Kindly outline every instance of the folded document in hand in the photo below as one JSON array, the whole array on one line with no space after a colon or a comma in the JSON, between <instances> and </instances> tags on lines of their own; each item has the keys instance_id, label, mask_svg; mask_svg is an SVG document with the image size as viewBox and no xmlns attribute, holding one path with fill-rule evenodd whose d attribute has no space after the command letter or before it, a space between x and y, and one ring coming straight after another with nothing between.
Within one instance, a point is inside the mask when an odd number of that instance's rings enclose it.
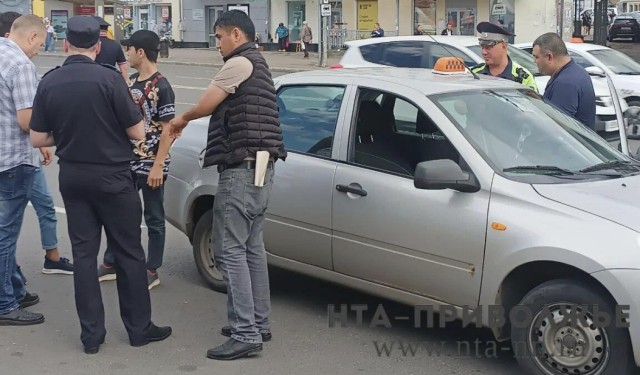
<instances>
[{"instance_id":1,"label":"folded document in hand","mask_svg":"<svg viewBox=\"0 0 640 375\"><path fill-rule=\"evenodd\" d=\"M270 155L269 151L257 151L256 155L255 174L254 185L260 187L264 186L264 181L269 161Z\"/></svg>"}]
</instances>

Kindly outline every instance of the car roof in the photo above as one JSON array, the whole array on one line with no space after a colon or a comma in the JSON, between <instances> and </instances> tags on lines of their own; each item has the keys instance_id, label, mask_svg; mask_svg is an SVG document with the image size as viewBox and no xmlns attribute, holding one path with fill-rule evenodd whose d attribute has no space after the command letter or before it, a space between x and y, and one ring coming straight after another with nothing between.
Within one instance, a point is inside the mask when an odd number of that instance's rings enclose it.
<instances>
[{"instance_id":1,"label":"car roof","mask_svg":"<svg viewBox=\"0 0 640 375\"><path fill-rule=\"evenodd\" d=\"M565 42L565 44L569 50L582 51L602 50L611 48L605 46L589 43L581 43ZM531 42L524 43L517 43L513 46L520 47L524 46L531 47L533 43Z\"/></svg>"},{"instance_id":2,"label":"car roof","mask_svg":"<svg viewBox=\"0 0 640 375\"><path fill-rule=\"evenodd\" d=\"M345 44L350 47L360 47L366 45L402 41L425 41L434 42L434 40L439 43L461 47L465 47L469 45L478 43L477 37L473 36L448 36L436 35L428 36L421 35L417 36L399 36L363 39L345 42Z\"/></svg>"},{"instance_id":3,"label":"car roof","mask_svg":"<svg viewBox=\"0 0 640 375\"><path fill-rule=\"evenodd\" d=\"M509 80L482 75L477 75L478 79L474 78L470 73L457 75L442 75L433 73L431 69L412 68L379 67L369 68L325 70L318 70L293 73L278 77L283 81L299 78L301 82L307 83L311 82L321 84L329 82L330 78L340 77L340 82L346 82L350 79L356 80L369 79L373 82L383 82L393 84L399 84L416 90L426 95L459 91L489 89L527 88L522 85Z\"/></svg>"}]
</instances>

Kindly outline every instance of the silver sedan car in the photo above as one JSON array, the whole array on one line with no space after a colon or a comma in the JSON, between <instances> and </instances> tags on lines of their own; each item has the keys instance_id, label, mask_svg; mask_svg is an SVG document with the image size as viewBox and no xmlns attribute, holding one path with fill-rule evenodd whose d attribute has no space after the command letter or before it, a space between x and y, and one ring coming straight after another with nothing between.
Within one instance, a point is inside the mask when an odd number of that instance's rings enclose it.
<instances>
[{"instance_id":1,"label":"silver sedan car","mask_svg":"<svg viewBox=\"0 0 640 375\"><path fill-rule=\"evenodd\" d=\"M459 318L474 312L499 340L511 340L518 361L528 374L630 374L640 362L640 295L634 291L640 280L640 165L573 119L543 101L540 96L519 84L484 76L477 79L465 73L447 74L420 69L373 68L369 69L306 72L279 77L276 82L283 137L290 156L277 164L264 238L271 265L330 281L417 307L449 308ZM212 210L218 179L216 168L201 169L208 125L207 121L191 123L171 149L172 163L166 187L165 209L168 220L191 239L197 269L214 290L224 291L225 287L211 250ZM501 309L507 319L499 319L494 312Z\"/></svg>"}]
</instances>

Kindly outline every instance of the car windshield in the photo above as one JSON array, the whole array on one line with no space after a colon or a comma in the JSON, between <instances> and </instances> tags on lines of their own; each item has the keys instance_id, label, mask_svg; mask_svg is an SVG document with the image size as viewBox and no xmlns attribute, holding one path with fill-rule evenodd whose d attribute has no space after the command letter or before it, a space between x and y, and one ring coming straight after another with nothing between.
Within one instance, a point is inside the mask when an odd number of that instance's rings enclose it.
<instances>
[{"instance_id":1,"label":"car windshield","mask_svg":"<svg viewBox=\"0 0 640 375\"><path fill-rule=\"evenodd\" d=\"M511 45L507 46L508 53L512 60L517 62L534 75L538 75L539 71L537 66L534 62L533 57L529 54ZM481 49L479 45L472 45L466 47L468 48L482 58L482 53Z\"/></svg>"},{"instance_id":2,"label":"car windshield","mask_svg":"<svg viewBox=\"0 0 640 375\"><path fill-rule=\"evenodd\" d=\"M554 107L544 102L540 96L528 89L520 90L481 90L432 95L430 99L440 108L495 170L509 178L530 182L555 183L571 180L617 177L631 173L640 173L640 166L612 147L597 134ZM607 174L601 170L608 170Z\"/></svg>"},{"instance_id":3,"label":"car windshield","mask_svg":"<svg viewBox=\"0 0 640 375\"><path fill-rule=\"evenodd\" d=\"M612 71L616 74L629 75L640 75L640 65L628 56L623 53L613 49L598 49L589 51L589 53L600 61Z\"/></svg>"}]
</instances>

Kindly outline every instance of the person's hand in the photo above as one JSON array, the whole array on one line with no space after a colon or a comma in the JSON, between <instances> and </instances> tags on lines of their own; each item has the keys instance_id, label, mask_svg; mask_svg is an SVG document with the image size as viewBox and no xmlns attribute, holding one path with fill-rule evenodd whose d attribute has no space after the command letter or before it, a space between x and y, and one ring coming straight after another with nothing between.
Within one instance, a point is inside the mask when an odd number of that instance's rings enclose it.
<instances>
[{"instance_id":1,"label":"person's hand","mask_svg":"<svg viewBox=\"0 0 640 375\"><path fill-rule=\"evenodd\" d=\"M164 181L163 174L163 167L154 165L151 169L148 178L147 182L148 186L154 189L158 188L162 186Z\"/></svg>"},{"instance_id":2,"label":"person's hand","mask_svg":"<svg viewBox=\"0 0 640 375\"><path fill-rule=\"evenodd\" d=\"M39 150L43 158L42 164L46 166L48 166L52 161L52 154L48 147L40 147Z\"/></svg>"},{"instance_id":3,"label":"person's hand","mask_svg":"<svg viewBox=\"0 0 640 375\"><path fill-rule=\"evenodd\" d=\"M188 122L181 116L177 116L169 122L170 128L169 132L171 139L175 139L179 138L184 128L187 126Z\"/></svg>"}]
</instances>

